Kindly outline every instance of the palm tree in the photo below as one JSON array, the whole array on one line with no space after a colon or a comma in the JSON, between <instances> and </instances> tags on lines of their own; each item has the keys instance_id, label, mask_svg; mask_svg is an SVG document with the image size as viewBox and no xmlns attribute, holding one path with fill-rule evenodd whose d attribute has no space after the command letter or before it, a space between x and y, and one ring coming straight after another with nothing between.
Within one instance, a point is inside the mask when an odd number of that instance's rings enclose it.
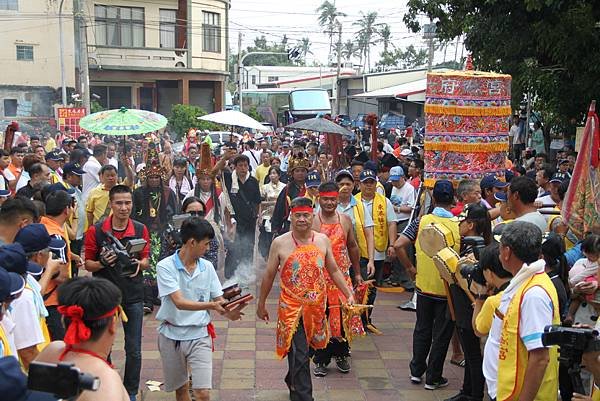
<instances>
[{"instance_id":1,"label":"palm tree","mask_svg":"<svg viewBox=\"0 0 600 401\"><path fill-rule=\"evenodd\" d=\"M360 28L358 32L359 39L362 43L362 52L365 57L367 64L369 70L370 68L370 47L377 43L376 36L382 24L376 22L377 16L378 16L377 12L369 12L365 14L361 12L362 18L352 24Z\"/></svg>"},{"instance_id":2,"label":"palm tree","mask_svg":"<svg viewBox=\"0 0 600 401\"><path fill-rule=\"evenodd\" d=\"M319 25L323 28L326 28L324 32L329 36L329 57L331 57L333 45L333 38L338 21L338 17L342 17L346 16L346 14L338 10L334 3L326 0L315 10L319 13L318 20Z\"/></svg>"},{"instance_id":3,"label":"palm tree","mask_svg":"<svg viewBox=\"0 0 600 401\"><path fill-rule=\"evenodd\" d=\"M342 56L346 61L351 62L353 58L357 56L359 52L359 47L358 49L357 43L349 39L344 43L342 45Z\"/></svg>"},{"instance_id":4,"label":"palm tree","mask_svg":"<svg viewBox=\"0 0 600 401\"><path fill-rule=\"evenodd\" d=\"M299 50L302 57L303 63L306 67L306 59L308 54L313 54L313 53L310 49L311 43L309 37L305 37L298 41L297 47Z\"/></svg>"},{"instance_id":5,"label":"palm tree","mask_svg":"<svg viewBox=\"0 0 600 401\"><path fill-rule=\"evenodd\" d=\"M388 49L391 43L391 36L392 34L390 25L386 23L384 23L385 24L382 24L380 30L379 28L378 34L384 47L383 53L388 53Z\"/></svg>"}]
</instances>

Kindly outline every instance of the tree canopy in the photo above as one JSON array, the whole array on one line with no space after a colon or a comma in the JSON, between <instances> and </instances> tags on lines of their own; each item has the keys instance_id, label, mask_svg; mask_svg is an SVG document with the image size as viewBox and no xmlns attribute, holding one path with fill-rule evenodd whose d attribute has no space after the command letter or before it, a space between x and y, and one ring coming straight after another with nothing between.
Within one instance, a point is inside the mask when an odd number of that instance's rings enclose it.
<instances>
[{"instance_id":1,"label":"tree canopy","mask_svg":"<svg viewBox=\"0 0 600 401\"><path fill-rule=\"evenodd\" d=\"M600 71L600 8L595 0L408 0L408 11L404 17L405 24L416 33L420 30L419 16L425 14L436 22L438 40L451 40L463 34L466 48L472 55L475 69L506 73L513 76L513 104L520 102L528 89L535 99L535 108L541 112L547 123L556 124L575 118L581 122L591 100L599 94L600 82L597 78Z\"/></svg>"}]
</instances>

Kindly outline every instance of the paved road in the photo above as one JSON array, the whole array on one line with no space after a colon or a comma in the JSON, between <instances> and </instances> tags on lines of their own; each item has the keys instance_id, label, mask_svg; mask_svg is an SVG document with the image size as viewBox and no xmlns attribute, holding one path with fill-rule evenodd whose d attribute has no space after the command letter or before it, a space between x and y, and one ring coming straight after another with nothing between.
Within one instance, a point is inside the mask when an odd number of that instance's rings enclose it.
<instances>
[{"instance_id":1,"label":"paved road","mask_svg":"<svg viewBox=\"0 0 600 401\"><path fill-rule=\"evenodd\" d=\"M400 311L396 306L409 299L409 293L393 294L379 292L373 316L374 323L385 333L381 336L369 335L354 341L352 347L352 372L343 375L335 369L334 364L330 365L330 373L324 378L313 378L314 401L432 401L443 400L457 393L462 381L462 369L448 363L448 356L444 373L450 382L448 387L434 391L429 391L410 383L408 365L412 348L412 330L414 326L414 313ZM245 319L241 322L215 321L217 336L213 358L213 390L211 396L212 401L285 401L289 400L287 388L283 381L287 368L287 363L276 359L274 354L275 324L256 321L254 304L248 307ZM162 369L157 344L157 321L150 314L144 321L142 387L138 399L150 401L175 400L174 393L150 392L145 384L147 380L162 381ZM113 354L116 367L123 369L123 340L119 337L115 344ZM268 299L269 314L273 319L276 315L277 292Z\"/></svg>"}]
</instances>

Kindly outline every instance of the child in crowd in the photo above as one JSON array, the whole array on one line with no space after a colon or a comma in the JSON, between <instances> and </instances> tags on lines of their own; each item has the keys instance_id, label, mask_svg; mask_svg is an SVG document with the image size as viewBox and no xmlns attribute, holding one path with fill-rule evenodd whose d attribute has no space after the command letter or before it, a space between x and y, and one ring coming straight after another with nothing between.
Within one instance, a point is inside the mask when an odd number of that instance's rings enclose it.
<instances>
[{"instance_id":1,"label":"child in crowd","mask_svg":"<svg viewBox=\"0 0 600 401\"><path fill-rule=\"evenodd\" d=\"M569 272L569 283L574 292L572 297L568 315L564 322L573 322L573 317L579 307L584 300L581 295L575 294L577 289L586 282L600 282L599 260L600 258L600 235L596 234L589 234L584 240L581 245L581 250L585 257L577 261L573 266ZM595 300L595 294L585 295L585 300Z\"/></svg>"}]
</instances>

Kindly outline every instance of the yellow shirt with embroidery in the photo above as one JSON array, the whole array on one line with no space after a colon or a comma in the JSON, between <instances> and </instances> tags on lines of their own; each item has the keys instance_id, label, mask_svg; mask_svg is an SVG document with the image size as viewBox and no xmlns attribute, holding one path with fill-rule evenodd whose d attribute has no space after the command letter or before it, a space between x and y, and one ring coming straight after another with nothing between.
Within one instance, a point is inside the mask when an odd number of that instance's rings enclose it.
<instances>
[{"instance_id":1,"label":"yellow shirt with embroidery","mask_svg":"<svg viewBox=\"0 0 600 401\"><path fill-rule=\"evenodd\" d=\"M92 213L94 220L92 221L87 221L86 230L90 226L96 223L103 217L104 217L109 207L109 191L104 189L104 187L102 184L91 190L86 201L86 213ZM110 214L110 210L108 213Z\"/></svg>"}]
</instances>

